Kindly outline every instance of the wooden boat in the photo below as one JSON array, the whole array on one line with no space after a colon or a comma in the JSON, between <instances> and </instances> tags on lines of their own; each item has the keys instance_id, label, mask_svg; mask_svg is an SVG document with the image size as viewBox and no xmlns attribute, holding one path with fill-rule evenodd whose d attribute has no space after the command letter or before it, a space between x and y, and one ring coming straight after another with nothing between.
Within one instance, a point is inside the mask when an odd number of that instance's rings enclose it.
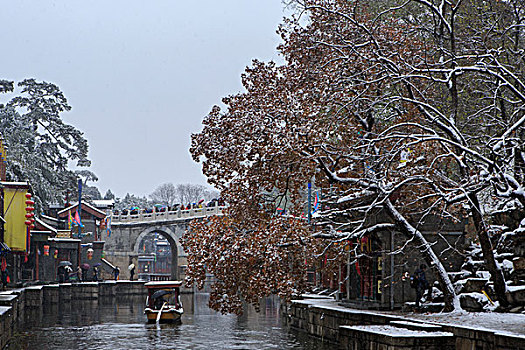
<instances>
[{"instance_id":1,"label":"wooden boat","mask_svg":"<svg viewBox=\"0 0 525 350\"><path fill-rule=\"evenodd\" d=\"M152 281L154 282L149 282L144 285L147 288L148 294L146 301L146 306L144 312L146 315L149 323L162 322L180 322L181 316L183 313L183 307L180 298L180 288L182 284L182 281Z\"/></svg>"}]
</instances>

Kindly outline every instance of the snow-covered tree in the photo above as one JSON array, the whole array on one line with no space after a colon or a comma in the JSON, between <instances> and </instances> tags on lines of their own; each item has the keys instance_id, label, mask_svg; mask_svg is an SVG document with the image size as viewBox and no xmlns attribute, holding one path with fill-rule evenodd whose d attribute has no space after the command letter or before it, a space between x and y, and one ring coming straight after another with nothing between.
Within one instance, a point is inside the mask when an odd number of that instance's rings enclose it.
<instances>
[{"instance_id":1,"label":"snow-covered tree","mask_svg":"<svg viewBox=\"0 0 525 350\"><path fill-rule=\"evenodd\" d=\"M186 183L188 184L178 184L175 189L177 194L175 195L177 203L184 204L184 205L198 202L201 200L209 200L217 197L217 192L208 189L205 185L192 184Z\"/></svg>"},{"instance_id":2,"label":"snow-covered tree","mask_svg":"<svg viewBox=\"0 0 525 350\"><path fill-rule=\"evenodd\" d=\"M119 210L128 209L133 208L131 207L146 208L151 207L152 204L145 196L141 197L137 196L133 194L128 193L122 198L117 198L115 202L115 209Z\"/></svg>"},{"instance_id":3,"label":"snow-covered tree","mask_svg":"<svg viewBox=\"0 0 525 350\"><path fill-rule=\"evenodd\" d=\"M83 187L82 192L82 196L84 200L84 198L87 200L98 200L102 199L102 197L99 190L96 186L91 186L87 185Z\"/></svg>"},{"instance_id":4,"label":"snow-covered tree","mask_svg":"<svg viewBox=\"0 0 525 350\"><path fill-rule=\"evenodd\" d=\"M157 187L149 196L152 202L159 204L162 204L168 206L173 206L176 202L178 198L177 194L177 190L175 186L171 183L166 183Z\"/></svg>"},{"instance_id":5,"label":"snow-covered tree","mask_svg":"<svg viewBox=\"0 0 525 350\"><path fill-rule=\"evenodd\" d=\"M241 225L231 217L212 217L209 221L193 222L192 233L184 236L182 243L186 251L191 252L188 257L187 283L193 283L202 288L207 273L212 273L217 280L210 295L210 307L223 313L242 313L242 301L250 302L258 308L260 298L276 293L285 298L295 295L306 288L305 274L307 266L304 261L312 261L311 249L303 249L316 244L305 234L305 222L285 217L274 217L270 222L266 221L252 220Z\"/></svg>"},{"instance_id":6,"label":"snow-covered tree","mask_svg":"<svg viewBox=\"0 0 525 350\"><path fill-rule=\"evenodd\" d=\"M63 122L60 114L71 109L65 97L55 84L44 82L38 82L33 79L28 79L18 83L20 90L6 105L0 106L0 132L7 147L7 176L10 181L24 181L29 180L35 190L39 203L61 202L64 191L76 188L76 174L68 168L68 161L75 161L77 166L89 166L91 162L87 159L88 145L82 133L74 127ZM0 84L0 92L14 92L14 82L2 80Z\"/></svg>"},{"instance_id":7,"label":"snow-covered tree","mask_svg":"<svg viewBox=\"0 0 525 350\"><path fill-rule=\"evenodd\" d=\"M103 199L108 200L115 199L115 196L110 189L108 189L105 194L103 198Z\"/></svg>"},{"instance_id":8,"label":"snow-covered tree","mask_svg":"<svg viewBox=\"0 0 525 350\"><path fill-rule=\"evenodd\" d=\"M500 305L506 305L504 277L495 259L481 200L489 196L497 207L521 207L525 205L525 121L524 110L525 82L523 78L523 4L513 1L479 1L442 2L439 6L430 1L382 1L376 2L307 0L294 2L306 19L290 18L279 28L284 43L279 47L287 63L283 66L255 61L242 77L246 92L225 98L226 111L216 106L205 119L203 131L192 136L192 155L196 161L202 161L204 173L230 205L229 216L237 229L250 231L249 222L265 222L270 226L276 208L263 197L269 193L277 193L295 205L289 213L299 218L304 210L301 192L313 178L317 186L330 190L326 200L331 204L320 211L313 237L325 238L327 248L334 249L334 243L356 239L378 230L397 230L418 247L437 278L445 295L446 311L461 307L444 266L418 228L429 217L451 222L462 220L467 214L473 218L485 261ZM367 199L362 206L346 205L358 197ZM300 237L310 237L304 230ZM376 216L379 210L387 215Z\"/></svg>"},{"instance_id":9,"label":"snow-covered tree","mask_svg":"<svg viewBox=\"0 0 525 350\"><path fill-rule=\"evenodd\" d=\"M171 183L166 183L157 187L149 196L152 202L169 206L172 206L176 204L181 204L186 205L199 202L201 200L209 200L218 197L218 192L207 188L206 186L195 184L182 184L174 185Z\"/></svg>"}]
</instances>

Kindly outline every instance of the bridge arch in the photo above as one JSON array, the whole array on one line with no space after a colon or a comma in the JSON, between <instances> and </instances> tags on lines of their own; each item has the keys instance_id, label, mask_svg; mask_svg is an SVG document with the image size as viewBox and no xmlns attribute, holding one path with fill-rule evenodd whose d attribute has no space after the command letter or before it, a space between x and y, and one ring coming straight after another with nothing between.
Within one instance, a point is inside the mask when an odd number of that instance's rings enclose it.
<instances>
[{"instance_id":1,"label":"bridge arch","mask_svg":"<svg viewBox=\"0 0 525 350\"><path fill-rule=\"evenodd\" d=\"M143 230L137 237L133 246L133 250L134 254L139 255L140 244L145 237L150 234L158 233L168 240L171 250L171 279L179 280L178 258L183 252L179 239L176 234L173 230L166 226L155 226L153 227L149 227Z\"/></svg>"}]
</instances>

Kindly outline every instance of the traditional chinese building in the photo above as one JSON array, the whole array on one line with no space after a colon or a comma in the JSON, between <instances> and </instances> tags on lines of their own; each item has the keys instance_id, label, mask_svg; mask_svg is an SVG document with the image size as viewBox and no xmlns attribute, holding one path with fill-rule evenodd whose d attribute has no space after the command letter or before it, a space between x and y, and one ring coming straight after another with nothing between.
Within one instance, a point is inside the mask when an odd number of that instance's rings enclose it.
<instances>
[{"instance_id":1,"label":"traditional chinese building","mask_svg":"<svg viewBox=\"0 0 525 350\"><path fill-rule=\"evenodd\" d=\"M0 194L2 198L2 221L0 225L0 241L4 244L0 259L4 262L3 266L7 266L11 283L16 283L28 278L32 278L32 274L30 266L28 262L31 249L31 230L35 228L34 207L34 202L31 200L32 196L32 189L28 182L12 182L0 181Z\"/></svg>"}]
</instances>

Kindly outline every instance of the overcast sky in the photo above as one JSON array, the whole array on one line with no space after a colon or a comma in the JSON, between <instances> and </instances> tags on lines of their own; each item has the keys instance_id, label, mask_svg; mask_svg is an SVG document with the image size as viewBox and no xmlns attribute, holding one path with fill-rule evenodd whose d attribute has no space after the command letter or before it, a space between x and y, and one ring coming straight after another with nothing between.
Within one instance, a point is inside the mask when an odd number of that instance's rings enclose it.
<instances>
[{"instance_id":1,"label":"overcast sky","mask_svg":"<svg viewBox=\"0 0 525 350\"><path fill-rule=\"evenodd\" d=\"M285 13L280 0L201 0L197 1L165 0L142 1L138 0L60 1L16 1L3 1L0 13L1 32L0 79L19 80L30 78L56 83L65 94L73 110L63 116L66 121L84 132L90 146L91 169L100 178L96 184L103 195L109 187L119 198L128 193L147 195L163 182L206 184L200 165L193 162L189 153L190 134L201 130L201 121L214 104L219 104L223 96L241 91L240 74L253 58L264 60L280 60L275 50L280 40L275 31Z\"/></svg>"}]
</instances>

